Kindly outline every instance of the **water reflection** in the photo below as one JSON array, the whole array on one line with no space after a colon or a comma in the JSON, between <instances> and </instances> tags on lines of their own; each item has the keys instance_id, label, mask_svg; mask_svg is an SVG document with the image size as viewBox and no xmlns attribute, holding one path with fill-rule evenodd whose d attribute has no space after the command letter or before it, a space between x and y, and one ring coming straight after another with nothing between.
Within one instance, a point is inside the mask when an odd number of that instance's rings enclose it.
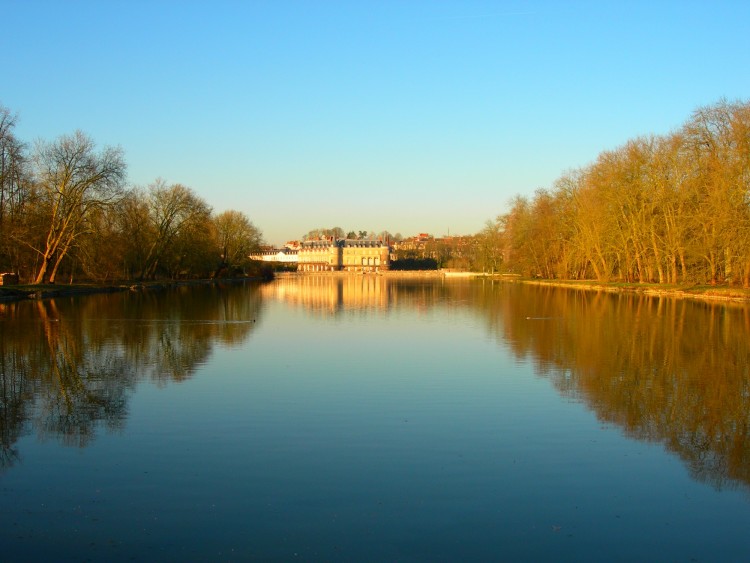
<instances>
[{"instance_id":1,"label":"water reflection","mask_svg":"<svg viewBox=\"0 0 750 563\"><path fill-rule=\"evenodd\" d=\"M54 438L67 445L84 447L93 439L99 426L114 432L124 425L127 415L128 397L139 380L150 379L161 385L190 378L198 366L207 360L216 344L237 345L246 340L256 325L261 312L258 286L218 286L182 287L173 290L132 294L96 295L74 299L58 299L0 305L0 468L12 465L20 457L15 445L21 436L35 432L41 439Z\"/></svg>"},{"instance_id":2,"label":"water reflection","mask_svg":"<svg viewBox=\"0 0 750 563\"><path fill-rule=\"evenodd\" d=\"M236 346L246 341L260 320L262 299L282 301L320 316L334 316L346 311L388 313L403 308L427 311L438 307L465 308L473 312L500 346L507 346L519 360L533 360L538 375L549 379L562 395L585 403L604 423L615 425L633 438L661 443L683 461L694 478L720 487L750 484L750 307L633 295L617 295L482 281L467 282L373 276L307 276L282 279L266 286L188 287L157 293L94 296L78 299L0 305L0 405L1 465L8 466L19 458L15 445L21 436L31 433L84 447L101 427L111 430L122 428L128 413L128 398L138 382L147 379L162 384L187 379L210 357L217 344Z\"/></svg>"},{"instance_id":3,"label":"water reflection","mask_svg":"<svg viewBox=\"0 0 750 563\"><path fill-rule=\"evenodd\" d=\"M291 275L279 277L273 284L268 284L261 289L264 298L280 300L299 306L309 311L324 315L335 315L345 310L365 310L388 309L392 303L388 285L380 276L364 275L333 276L329 275Z\"/></svg>"},{"instance_id":4,"label":"water reflection","mask_svg":"<svg viewBox=\"0 0 750 563\"><path fill-rule=\"evenodd\" d=\"M719 488L750 483L750 306L680 299L539 287L488 281L470 282L364 276L341 278L320 276L288 280L265 288L265 295L328 314L351 308L391 309L406 307L426 310L436 306L469 307L484 320L488 333L510 348L518 360L532 359L538 375L549 378L560 393L585 403L604 422L619 426L632 438L661 443L683 460L694 478Z\"/></svg>"},{"instance_id":5,"label":"water reflection","mask_svg":"<svg viewBox=\"0 0 750 563\"><path fill-rule=\"evenodd\" d=\"M721 487L738 483L750 484L750 307L730 304L707 303L669 298L611 294L547 288L512 287L512 299L487 298L484 308L491 328L499 338L509 343L518 357L533 356L538 365L538 372L549 377L560 392L583 400L603 421L617 425L634 438L662 443L683 460L694 478Z\"/></svg>"},{"instance_id":6,"label":"water reflection","mask_svg":"<svg viewBox=\"0 0 750 563\"><path fill-rule=\"evenodd\" d=\"M291 275L277 279L274 283L263 287L262 292L264 298L280 300L301 307L310 312L323 315L336 315L344 311L361 310L386 310L402 307L426 309L438 303L456 304L462 302L461 296L462 288L467 291L470 287L465 284L446 284L442 278L433 276L395 277L388 277L369 275Z\"/></svg>"}]
</instances>

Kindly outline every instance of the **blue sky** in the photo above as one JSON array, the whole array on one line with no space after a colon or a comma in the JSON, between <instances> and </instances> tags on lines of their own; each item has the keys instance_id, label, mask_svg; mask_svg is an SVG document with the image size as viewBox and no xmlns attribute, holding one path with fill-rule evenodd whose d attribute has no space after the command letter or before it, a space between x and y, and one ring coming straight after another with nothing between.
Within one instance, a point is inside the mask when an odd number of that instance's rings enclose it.
<instances>
[{"instance_id":1,"label":"blue sky","mask_svg":"<svg viewBox=\"0 0 750 563\"><path fill-rule=\"evenodd\" d=\"M666 133L684 123L694 109L720 100L750 99L750 2L660 2L298 1L69 1L1 0L3 69L0 75L0 103L19 115L17 134L26 141L50 140L80 128L100 145L121 145L126 152L130 184L144 186L159 178L189 186L218 211L236 209L244 212L276 244L323 226L397 233L470 234L504 211L514 194L531 195L538 187L549 187L566 170L590 164L602 150L612 149L637 136Z\"/></svg>"}]
</instances>

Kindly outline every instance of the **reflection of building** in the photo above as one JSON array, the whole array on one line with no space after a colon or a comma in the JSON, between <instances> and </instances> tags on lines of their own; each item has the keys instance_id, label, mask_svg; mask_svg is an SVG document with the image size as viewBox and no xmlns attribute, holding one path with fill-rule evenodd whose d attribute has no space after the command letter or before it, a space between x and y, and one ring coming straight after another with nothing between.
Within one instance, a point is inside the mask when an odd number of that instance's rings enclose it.
<instances>
[{"instance_id":1,"label":"reflection of building","mask_svg":"<svg viewBox=\"0 0 750 563\"><path fill-rule=\"evenodd\" d=\"M344 273L301 274L297 273L284 273L278 275L272 283L262 285L259 289L264 298L284 302L323 314L338 314L344 311L379 310L385 311L393 307L413 309L424 312L437 305L453 301L466 303L479 286L461 281L447 282L443 276L404 276L400 273L385 275L351 275Z\"/></svg>"},{"instance_id":2,"label":"reflection of building","mask_svg":"<svg viewBox=\"0 0 750 563\"><path fill-rule=\"evenodd\" d=\"M380 240L369 240L337 239L332 238L328 239L310 240L301 243L298 255L298 271L309 272L336 271L365 272L375 272L389 269L390 261L389 248L388 244Z\"/></svg>"}]
</instances>

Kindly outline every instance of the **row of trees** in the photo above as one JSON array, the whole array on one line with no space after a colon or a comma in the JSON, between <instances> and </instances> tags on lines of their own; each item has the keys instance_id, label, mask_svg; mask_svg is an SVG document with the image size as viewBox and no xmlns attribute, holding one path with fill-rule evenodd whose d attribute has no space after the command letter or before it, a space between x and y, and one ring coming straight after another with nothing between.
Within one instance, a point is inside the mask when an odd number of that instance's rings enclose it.
<instances>
[{"instance_id":1,"label":"row of trees","mask_svg":"<svg viewBox=\"0 0 750 563\"><path fill-rule=\"evenodd\" d=\"M248 255L262 243L262 234L243 213L231 210L216 215L207 203L188 187L159 180L144 188L126 186L126 163L121 149L109 147L99 150L88 136L78 131L48 143L40 140L32 150L15 136L16 117L6 108L0 107L0 271L17 271L23 280L53 283L63 275L70 279L80 276L91 279L144 279L209 276L226 271L236 272L248 267Z\"/></svg>"},{"instance_id":2,"label":"row of trees","mask_svg":"<svg viewBox=\"0 0 750 563\"><path fill-rule=\"evenodd\" d=\"M515 197L508 212L496 218L459 248L446 243L428 254L442 267L458 267L490 272L507 271L538 277L674 283L697 282L742 284L750 288L750 104L722 102L697 110L682 128L668 135L637 138L619 148L601 153L592 165L562 175L551 188L538 190L532 198ZM91 139L79 131L51 142L38 142L33 151L15 136L16 117L0 106L0 271L16 271L27 281L54 282L60 275L99 279L204 276L247 267L247 255L262 243L262 233L239 211L214 214L208 204L187 187L158 180L146 188L127 188L125 159L119 147L97 151ZM402 237L336 228L311 230L305 238L328 236L398 240Z\"/></svg>"},{"instance_id":3,"label":"row of trees","mask_svg":"<svg viewBox=\"0 0 750 563\"><path fill-rule=\"evenodd\" d=\"M574 279L621 280L631 282L741 284L750 288L750 103L722 101L712 106L698 109L680 129L668 135L637 138L612 151L603 151L592 165L563 174L550 189L538 189L532 198L518 196L511 201L509 211L490 221L475 236L431 239L418 247L396 251L396 258L415 260L434 259L438 268L457 268L490 273L510 272L532 277Z\"/></svg>"},{"instance_id":4,"label":"row of trees","mask_svg":"<svg viewBox=\"0 0 750 563\"><path fill-rule=\"evenodd\" d=\"M302 238L302 240L313 240L332 237L337 239L341 239L345 238L351 240L382 240L399 241L404 237L399 233L392 235L388 230L377 233L373 231L361 230L357 231L353 230L347 231L340 227L336 227L328 228L323 227L309 230Z\"/></svg>"},{"instance_id":5,"label":"row of trees","mask_svg":"<svg viewBox=\"0 0 750 563\"><path fill-rule=\"evenodd\" d=\"M667 283L722 283L750 285L750 103L722 101L712 106L698 109L680 129L668 135L637 138L614 150L602 152L592 165L560 176L551 189L539 189L532 198L516 197L507 213L490 222L477 236L478 256L484 267L549 278L613 280Z\"/></svg>"}]
</instances>

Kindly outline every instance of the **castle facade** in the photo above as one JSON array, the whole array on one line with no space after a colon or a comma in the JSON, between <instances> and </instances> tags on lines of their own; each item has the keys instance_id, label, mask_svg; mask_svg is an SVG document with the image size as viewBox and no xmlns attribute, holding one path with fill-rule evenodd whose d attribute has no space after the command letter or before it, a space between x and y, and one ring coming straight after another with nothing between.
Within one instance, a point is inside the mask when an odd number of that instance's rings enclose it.
<instances>
[{"instance_id":1,"label":"castle facade","mask_svg":"<svg viewBox=\"0 0 750 563\"><path fill-rule=\"evenodd\" d=\"M337 239L329 238L325 239L303 241L300 245L298 256L298 271L307 272L339 271L358 272L375 272L388 270L390 266L390 249L388 244L381 240Z\"/></svg>"}]
</instances>

